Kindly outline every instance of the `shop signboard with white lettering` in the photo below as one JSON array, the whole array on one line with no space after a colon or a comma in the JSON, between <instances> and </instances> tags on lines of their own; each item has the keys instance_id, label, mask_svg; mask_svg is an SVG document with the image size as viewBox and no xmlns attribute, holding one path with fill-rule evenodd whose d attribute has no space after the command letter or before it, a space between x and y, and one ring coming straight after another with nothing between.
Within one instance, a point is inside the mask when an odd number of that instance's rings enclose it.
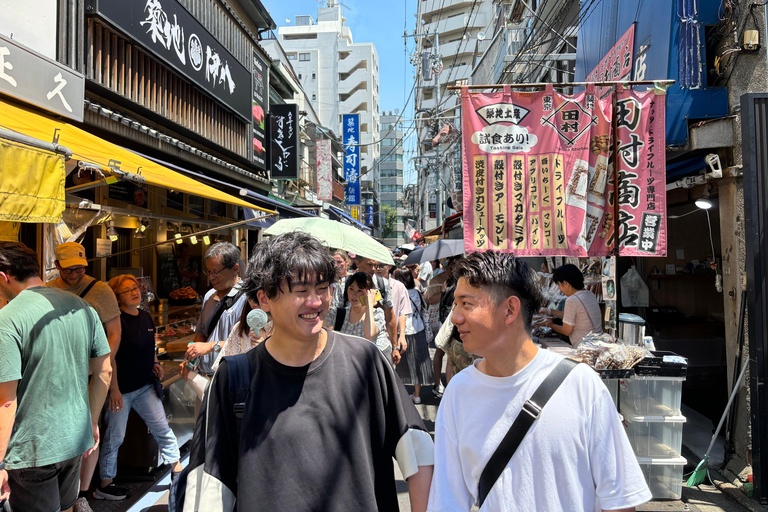
<instances>
[{"instance_id":1,"label":"shop signboard with white lettering","mask_svg":"<svg viewBox=\"0 0 768 512\"><path fill-rule=\"evenodd\" d=\"M270 167L271 179L282 180L297 180L299 168L298 163L299 136L298 117L298 106L294 104L278 104L270 106Z\"/></svg>"},{"instance_id":2,"label":"shop signboard with white lettering","mask_svg":"<svg viewBox=\"0 0 768 512\"><path fill-rule=\"evenodd\" d=\"M89 0L89 9L113 24L173 68L186 77L247 121L251 120L251 73L177 0Z\"/></svg>"},{"instance_id":3,"label":"shop signboard with white lettering","mask_svg":"<svg viewBox=\"0 0 768 512\"><path fill-rule=\"evenodd\" d=\"M84 88L84 77L73 70L47 58L5 37L0 34L0 92L49 111L79 122L83 122Z\"/></svg>"},{"instance_id":4,"label":"shop signboard with white lettering","mask_svg":"<svg viewBox=\"0 0 768 512\"><path fill-rule=\"evenodd\" d=\"M360 189L359 176L360 166L359 157L360 153L359 140L359 129L360 125L359 114L344 114L342 117L343 126L344 164L344 174L347 185L345 193L345 203L351 205L360 205Z\"/></svg>"},{"instance_id":5,"label":"shop signboard with white lettering","mask_svg":"<svg viewBox=\"0 0 768 512\"><path fill-rule=\"evenodd\" d=\"M268 93L269 73L269 68L266 62L254 50L253 54L252 73L253 84L252 87L252 109L253 163L259 168L265 170L267 166L266 131L266 114L269 110L269 97Z\"/></svg>"},{"instance_id":6,"label":"shop signboard with white lettering","mask_svg":"<svg viewBox=\"0 0 768 512\"><path fill-rule=\"evenodd\" d=\"M332 173L331 150L331 141L326 139L316 141L317 192L317 199L323 201L332 201L333 184Z\"/></svg>"}]
</instances>

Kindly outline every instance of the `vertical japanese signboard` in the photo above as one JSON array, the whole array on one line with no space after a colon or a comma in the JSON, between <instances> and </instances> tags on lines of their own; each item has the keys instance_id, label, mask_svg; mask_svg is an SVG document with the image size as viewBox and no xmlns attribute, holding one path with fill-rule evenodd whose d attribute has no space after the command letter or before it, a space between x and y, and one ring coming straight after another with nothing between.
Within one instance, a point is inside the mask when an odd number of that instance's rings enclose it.
<instances>
[{"instance_id":1,"label":"vertical japanese signboard","mask_svg":"<svg viewBox=\"0 0 768 512\"><path fill-rule=\"evenodd\" d=\"M294 104L277 104L270 107L270 167L271 179L297 180L299 168L298 163L299 138L298 121L298 106Z\"/></svg>"},{"instance_id":2,"label":"vertical japanese signboard","mask_svg":"<svg viewBox=\"0 0 768 512\"><path fill-rule=\"evenodd\" d=\"M265 125L266 119L266 114L269 110L268 99L269 68L262 58L254 50L253 54L252 73L253 82L252 87L252 111L253 163L259 168L266 170L267 166L266 149L266 129Z\"/></svg>"},{"instance_id":3,"label":"vertical japanese signboard","mask_svg":"<svg viewBox=\"0 0 768 512\"><path fill-rule=\"evenodd\" d=\"M325 201L332 201L332 189L333 185L332 174L331 149L331 140L316 140L316 154L317 194L318 200Z\"/></svg>"},{"instance_id":4,"label":"vertical japanese signboard","mask_svg":"<svg viewBox=\"0 0 768 512\"><path fill-rule=\"evenodd\" d=\"M621 81L631 80L634 37L635 26L634 22L630 27L621 37L609 52L587 76L585 81L590 82ZM603 97L613 89L610 87L597 87L597 97Z\"/></svg>"},{"instance_id":5,"label":"vertical japanese signboard","mask_svg":"<svg viewBox=\"0 0 768 512\"><path fill-rule=\"evenodd\" d=\"M369 200L367 205L366 206L366 221L365 223L370 226L373 226L374 222L374 208L372 202L372 200Z\"/></svg>"},{"instance_id":6,"label":"vertical japanese signboard","mask_svg":"<svg viewBox=\"0 0 768 512\"><path fill-rule=\"evenodd\" d=\"M492 249L527 256L606 256L617 246L614 234L616 219L614 198L618 198L620 230L619 255L666 255L665 209L664 96L654 92L640 93L622 89L618 94L618 123L619 183L618 194L614 194L611 154L611 97L599 99L592 85L573 97L555 93L551 85L544 91L533 93L512 93L508 86L499 94L470 94L465 88L462 92L464 174L465 248L467 252Z\"/></svg>"},{"instance_id":7,"label":"vertical japanese signboard","mask_svg":"<svg viewBox=\"0 0 768 512\"><path fill-rule=\"evenodd\" d=\"M345 193L345 203L351 205L360 205L360 191L359 176L360 166L359 157L360 153L359 142L359 114L345 114L342 116L343 126L344 164L344 172L345 180L348 184Z\"/></svg>"}]
</instances>

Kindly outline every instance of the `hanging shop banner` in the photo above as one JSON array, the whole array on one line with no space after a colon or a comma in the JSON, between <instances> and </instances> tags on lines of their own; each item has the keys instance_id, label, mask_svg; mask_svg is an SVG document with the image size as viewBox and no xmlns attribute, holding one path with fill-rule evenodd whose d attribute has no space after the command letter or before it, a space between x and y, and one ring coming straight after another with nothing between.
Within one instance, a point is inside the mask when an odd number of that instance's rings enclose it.
<instances>
[{"instance_id":1,"label":"hanging shop banner","mask_svg":"<svg viewBox=\"0 0 768 512\"><path fill-rule=\"evenodd\" d=\"M280 180L297 180L299 175L299 161L298 157L299 145L298 106L294 104L275 104L270 107L270 169L271 179Z\"/></svg>"},{"instance_id":2,"label":"hanging shop banner","mask_svg":"<svg viewBox=\"0 0 768 512\"><path fill-rule=\"evenodd\" d=\"M226 105L245 120L251 120L251 73L177 0L100 0L88 3L99 15L110 22L211 95Z\"/></svg>"},{"instance_id":3,"label":"hanging shop banner","mask_svg":"<svg viewBox=\"0 0 768 512\"><path fill-rule=\"evenodd\" d=\"M638 92L620 87L617 98L616 121L617 125L618 153L619 255L624 256L666 256L667 237L666 222L666 169L665 146L665 95L663 90L651 88L646 92Z\"/></svg>"},{"instance_id":4,"label":"hanging shop banner","mask_svg":"<svg viewBox=\"0 0 768 512\"><path fill-rule=\"evenodd\" d=\"M585 79L586 82L619 81L623 81L630 80L633 64L633 51L635 24L633 23L630 27L621 37L614 46ZM602 98L612 90L612 87L596 87L597 96Z\"/></svg>"},{"instance_id":5,"label":"hanging shop banner","mask_svg":"<svg viewBox=\"0 0 768 512\"><path fill-rule=\"evenodd\" d=\"M253 155L252 160L255 166L263 170L267 170L266 133L265 125L266 119L266 114L269 110L269 96L268 92L269 74L269 68L266 62L254 50L252 60L252 117Z\"/></svg>"},{"instance_id":6,"label":"hanging shop banner","mask_svg":"<svg viewBox=\"0 0 768 512\"><path fill-rule=\"evenodd\" d=\"M366 207L366 221L365 223L370 226L373 226L374 222L374 208L372 204L368 204Z\"/></svg>"},{"instance_id":7,"label":"hanging shop banner","mask_svg":"<svg viewBox=\"0 0 768 512\"><path fill-rule=\"evenodd\" d=\"M332 175L331 148L331 141L327 139L316 141L316 151L317 199L323 201L332 201L333 184Z\"/></svg>"},{"instance_id":8,"label":"hanging shop banner","mask_svg":"<svg viewBox=\"0 0 768 512\"><path fill-rule=\"evenodd\" d=\"M360 166L359 157L360 153L359 142L359 114L344 114L342 118L343 122L343 142L345 154L344 157L344 172L345 180L348 184L345 193L345 203L351 205L360 205L360 189L359 176Z\"/></svg>"},{"instance_id":9,"label":"hanging shop banner","mask_svg":"<svg viewBox=\"0 0 768 512\"><path fill-rule=\"evenodd\" d=\"M572 96L556 94L550 84L545 91L532 93L512 93L507 86L503 92L491 94L470 94L465 88L462 92L463 112L465 250L469 251L493 249L525 256L606 256L615 248L614 233L615 210L610 164L611 98L597 99L592 84L582 93ZM647 180L664 183L663 96L622 91L619 112L625 126L619 132L619 160L631 163L630 169L620 165L620 217L626 225L626 235L622 236L621 254L663 255L667 251L662 188L649 202L649 193L656 193ZM632 236L641 226L655 223L658 227L653 246L639 246L640 240Z\"/></svg>"}]
</instances>

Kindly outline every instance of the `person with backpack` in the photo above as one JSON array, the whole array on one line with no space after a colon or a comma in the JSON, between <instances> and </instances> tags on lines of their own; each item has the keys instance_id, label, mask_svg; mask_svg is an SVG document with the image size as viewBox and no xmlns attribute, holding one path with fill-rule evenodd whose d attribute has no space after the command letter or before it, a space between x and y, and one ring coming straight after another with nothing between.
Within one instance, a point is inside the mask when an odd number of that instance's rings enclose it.
<instances>
[{"instance_id":1,"label":"person with backpack","mask_svg":"<svg viewBox=\"0 0 768 512\"><path fill-rule=\"evenodd\" d=\"M465 512L476 504L480 511L631 511L650 499L651 495L609 392L593 369L551 351L537 348L531 339L531 322L543 299L535 271L520 258L494 251L474 252L457 264L454 274L458 278L452 316L466 350L482 357L454 377L444 393L435 423L435 467L428 508L430 512Z\"/></svg>"},{"instance_id":2,"label":"person with backpack","mask_svg":"<svg viewBox=\"0 0 768 512\"><path fill-rule=\"evenodd\" d=\"M363 338L375 344L388 360L392 360L392 346L389 342L386 332L384 313L382 309L377 306L376 295L377 290L374 288L372 276L364 272L357 272L346 280L345 298L343 307L331 308L325 320L325 326L332 328L337 332Z\"/></svg>"},{"instance_id":3,"label":"person with backpack","mask_svg":"<svg viewBox=\"0 0 768 512\"><path fill-rule=\"evenodd\" d=\"M398 364L396 371L404 384L414 386L414 393L411 398L414 404L421 404L420 392L422 385L432 384L435 379L429 353L429 341L427 333L429 328L426 322L426 306L421 293L416 286L413 274L408 268L402 268L394 271L394 278L404 284L408 292L412 308L412 315L407 315L405 333L408 347L402 355L405 360Z\"/></svg>"},{"instance_id":4,"label":"person with backpack","mask_svg":"<svg viewBox=\"0 0 768 512\"><path fill-rule=\"evenodd\" d=\"M196 424L188 466L170 489L169 510L216 512L274 510L297 512L327 511L386 512L399 510L393 463L394 456L408 485L412 512L426 511L435 448L423 422L390 365L375 346L348 335L323 328L323 322L329 310L336 269L331 253L312 235L299 231L276 236L254 247L243 289L273 320L272 336L246 353L223 359L207 391Z\"/></svg>"}]
</instances>

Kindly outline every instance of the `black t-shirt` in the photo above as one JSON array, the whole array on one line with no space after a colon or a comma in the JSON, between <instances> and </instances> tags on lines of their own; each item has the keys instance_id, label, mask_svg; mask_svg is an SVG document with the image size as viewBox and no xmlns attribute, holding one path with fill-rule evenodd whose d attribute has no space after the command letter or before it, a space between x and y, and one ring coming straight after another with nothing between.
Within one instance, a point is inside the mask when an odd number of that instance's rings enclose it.
<instances>
[{"instance_id":1,"label":"black t-shirt","mask_svg":"<svg viewBox=\"0 0 768 512\"><path fill-rule=\"evenodd\" d=\"M228 387L228 370L225 358L208 390L207 416L201 413L198 417L190 460L192 468L204 463L205 472L235 493L237 510L310 512L339 511L398 511L398 503L394 475L393 458L398 441L412 429L425 431L424 424L390 365L372 343L361 343L359 338L329 331L327 345L319 357L306 367L288 367L276 361L267 350L268 343L263 343L247 353L252 377L241 426L241 436L238 450L232 395Z\"/></svg>"},{"instance_id":2,"label":"black t-shirt","mask_svg":"<svg viewBox=\"0 0 768 512\"><path fill-rule=\"evenodd\" d=\"M117 371L118 386L121 393L126 393L135 391L148 384L153 382L154 376L153 370L155 345L155 328L151 316L146 312L139 309L139 314L135 316L121 312L121 327L122 331L120 345L115 360Z\"/></svg>"}]
</instances>

